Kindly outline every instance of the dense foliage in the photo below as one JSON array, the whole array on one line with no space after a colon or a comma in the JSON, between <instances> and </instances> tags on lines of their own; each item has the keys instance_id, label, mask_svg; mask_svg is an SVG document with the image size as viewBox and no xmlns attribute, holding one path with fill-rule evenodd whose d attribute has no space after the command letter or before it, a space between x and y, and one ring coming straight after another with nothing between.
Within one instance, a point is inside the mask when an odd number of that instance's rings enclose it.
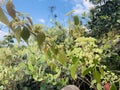
<instances>
[{"instance_id":1,"label":"dense foliage","mask_svg":"<svg viewBox=\"0 0 120 90\"><path fill-rule=\"evenodd\" d=\"M87 23L89 23L89 25L88 25L91 30L91 35L95 37L100 37L104 34L108 33L109 31L113 31L117 33L120 33L119 31L120 27L120 1L118 0L102 0L104 1L100 0L92 0L94 1L99 1L97 2L93 2L93 3L98 5L93 9L91 11L91 16L90 14L91 21Z\"/></svg>"},{"instance_id":2,"label":"dense foliage","mask_svg":"<svg viewBox=\"0 0 120 90\"><path fill-rule=\"evenodd\" d=\"M119 73L120 65L120 35L114 31L100 25L103 24L107 26L107 22L102 22L102 20L97 18L94 20L98 20L95 26L92 20L89 25L93 25L91 32L86 30L81 24L78 16L74 16L70 17L68 24L68 28L64 27L57 22L56 21L54 26L45 30L46 27L39 25L34 25L30 17L15 10L15 8L11 0L6 1L6 9L8 13L11 17L11 21L7 18L2 7L0 7L0 21L5 24L11 29L12 33L6 37L4 41L0 43L0 51L1 49L0 56L0 89L5 90L60 90L64 86L70 84L74 84L82 90L109 90L105 88L109 83L111 90L118 90L120 87L120 71ZM106 19L104 15L106 15L102 9L100 12L94 11L96 13L104 13L100 16L102 19ZM27 44L14 44L14 37L19 43L24 40ZM105 30L108 29L105 35L95 31L97 30L101 31L101 29ZM100 38L94 38L93 31L97 37L98 36ZM109 1L107 1L103 4L109 4ZM103 5L100 5L100 8L104 9ZM120 29L114 26L118 32ZM114 25L110 20L110 24ZM96 17L96 14L91 16ZM103 35L101 38L99 34ZM110 13L109 17L112 17ZM119 18L117 18L118 23ZM117 0L113 0L114 2ZM114 11L117 12L119 11Z\"/></svg>"}]
</instances>

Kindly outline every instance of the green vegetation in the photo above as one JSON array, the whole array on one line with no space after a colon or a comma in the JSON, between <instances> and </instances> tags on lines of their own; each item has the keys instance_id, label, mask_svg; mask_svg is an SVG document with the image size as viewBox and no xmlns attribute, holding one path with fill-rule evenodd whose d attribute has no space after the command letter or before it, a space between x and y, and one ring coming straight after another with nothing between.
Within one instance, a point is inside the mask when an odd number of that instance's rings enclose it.
<instances>
[{"instance_id":1,"label":"green vegetation","mask_svg":"<svg viewBox=\"0 0 120 90\"><path fill-rule=\"evenodd\" d=\"M11 22L7 18L2 7L0 7L0 21L5 24L11 29L12 33L5 38L4 41L0 42L0 90L59 90L63 87L70 84L74 84L82 90L109 90L105 88L107 84L110 84L110 90L118 90L120 87L120 32L119 34L120 29L116 25L120 24L119 22L120 18L117 18L116 18L116 22L111 22L111 20L114 21L112 17L113 11L116 13L120 13L119 6L120 2L117 0L106 1L102 5L96 6L95 10L91 10L91 22L89 22L88 26L93 26L90 31L85 30L80 23L79 16L69 17L73 19L71 21L69 18L68 28L64 27L56 22L55 23L54 27L50 28L46 28L49 30L44 30L46 27L39 25L34 25L31 19L27 16L19 12L15 12L14 6L11 0L6 3L6 9L8 13L11 18ZM106 7L106 5L114 5L110 3L117 3L116 6L117 10L115 12L113 7ZM24 40L28 45L21 45L20 42ZM107 8L111 9L110 11L106 11L107 13L103 12ZM18 42L17 46L14 42L15 37ZM90 0L97 5L101 2L97 2ZM120 14L116 14L114 17L119 17ZM106 32L102 33L102 31L103 30ZM97 16L98 13L101 16ZM95 20L96 23L92 22ZM108 26L106 29L106 24Z\"/></svg>"}]
</instances>

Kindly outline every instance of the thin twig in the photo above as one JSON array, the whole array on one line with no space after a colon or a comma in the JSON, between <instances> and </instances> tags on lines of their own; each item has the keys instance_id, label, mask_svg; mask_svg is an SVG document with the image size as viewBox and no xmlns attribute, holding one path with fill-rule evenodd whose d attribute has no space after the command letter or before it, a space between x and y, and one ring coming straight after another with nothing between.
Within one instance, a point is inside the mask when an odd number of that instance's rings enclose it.
<instances>
[{"instance_id":1,"label":"thin twig","mask_svg":"<svg viewBox=\"0 0 120 90\"><path fill-rule=\"evenodd\" d=\"M87 85L91 86L91 82L90 81L86 80L86 78L83 79L84 78L78 77L78 79L82 80L83 82L85 82ZM95 90L97 90L95 86L92 86L92 88L94 88ZM84 80L85 79L85 80ZM85 81L86 80L86 81Z\"/></svg>"}]
</instances>

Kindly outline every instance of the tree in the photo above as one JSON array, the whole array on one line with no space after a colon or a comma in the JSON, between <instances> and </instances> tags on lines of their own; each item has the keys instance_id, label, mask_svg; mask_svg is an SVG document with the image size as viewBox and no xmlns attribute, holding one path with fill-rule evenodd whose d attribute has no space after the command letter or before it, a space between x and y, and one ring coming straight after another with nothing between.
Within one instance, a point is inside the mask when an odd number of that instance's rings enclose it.
<instances>
[{"instance_id":1,"label":"tree","mask_svg":"<svg viewBox=\"0 0 120 90\"><path fill-rule=\"evenodd\" d=\"M0 85L4 86L4 88L17 89L21 87L22 89L20 90L28 89L30 88L34 90L35 88L32 87L38 87L38 89L46 90L53 89L59 89L63 86L67 84L72 84L70 83L76 84L82 89L84 88L88 90L91 88L94 90L102 90L104 84L110 82L111 84L111 89L116 90L115 82L119 82L119 75L111 71L103 64L101 62L104 56L104 43L100 46L98 43L98 39L91 37L86 37L85 34L85 30L81 25L79 18L77 15L72 17L72 20L69 20L69 29L66 29L60 25L56 22L54 28L50 28L49 27L47 31L42 31L42 29L40 25L34 25L29 17L15 10L14 4L13 4L11 0L7 0L9 1L6 4L6 9L8 13L11 17L11 21L9 21L3 9L3 8L0 7L0 21L4 23L10 28L18 42L20 42L22 38L28 45L29 46L21 47L18 46L14 48L8 47L0 48L2 52L1 51L0 71L0 82L1 80ZM29 39L32 34L34 37L34 41L31 42L34 44L29 44ZM105 12L101 12L104 14L110 16ZM87 88L85 87L88 86Z\"/></svg>"},{"instance_id":2,"label":"tree","mask_svg":"<svg viewBox=\"0 0 120 90\"><path fill-rule=\"evenodd\" d=\"M120 24L120 1L118 0L103 0L105 2L99 2L102 1L102 0L96 0L98 1L94 0L90 0L94 3L97 4L95 8L91 10L91 12L90 19L92 19L88 22L88 26L91 30L91 35L95 37L99 37L104 34L108 33L110 31L115 31L116 33L120 33L120 26L119 28Z\"/></svg>"}]
</instances>

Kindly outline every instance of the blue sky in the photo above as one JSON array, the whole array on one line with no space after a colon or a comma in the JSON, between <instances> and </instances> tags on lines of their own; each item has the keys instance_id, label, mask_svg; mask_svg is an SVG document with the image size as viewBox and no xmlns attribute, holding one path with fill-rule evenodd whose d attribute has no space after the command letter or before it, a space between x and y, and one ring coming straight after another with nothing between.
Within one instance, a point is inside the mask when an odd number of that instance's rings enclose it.
<instances>
[{"instance_id":1,"label":"blue sky","mask_svg":"<svg viewBox=\"0 0 120 90\"><path fill-rule=\"evenodd\" d=\"M50 25L50 19L52 18L52 14L50 12L50 8L51 6L55 6L54 13L55 14L57 14L57 19L60 23L65 24L67 23L67 16L65 16L66 13L72 10L76 11L73 13L79 15L80 15L84 12L87 12L88 13L90 9L90 8L95 7L88 1L90 0L13 0L13 2L15 6L16 10L24 13L29 14L29 15L32 19L35 24L41 24ZM0 39L2 35L3 37L4 32L5 34L7 33L2 31L4 30L0 30ZM3 1L5 0L0 0L0 5L2 1ZM0 24L2 24L1 21Z\"/></svg>"},{"instance_id":2,"label":"blue sky","mask_svg":"<svg viewBox=\"0 0 120 90\"><path fill-rule=\"evenodd\" d=\"M52 18L52 15L50 11L50 7L53 6L55 7L54 12L54 14L57 14L57 20L62 22L63 23L62 21L64 21L66 17L65 18L65 14L71 10L73 5L72 4L71 2L63 0L13 0L14 4L15 4L16 10L26 13L28 13L30 17L31 17L35 24L36 23L40 23L49 24L50 22L50 18Z\"/></svg>"}]
</instances>

